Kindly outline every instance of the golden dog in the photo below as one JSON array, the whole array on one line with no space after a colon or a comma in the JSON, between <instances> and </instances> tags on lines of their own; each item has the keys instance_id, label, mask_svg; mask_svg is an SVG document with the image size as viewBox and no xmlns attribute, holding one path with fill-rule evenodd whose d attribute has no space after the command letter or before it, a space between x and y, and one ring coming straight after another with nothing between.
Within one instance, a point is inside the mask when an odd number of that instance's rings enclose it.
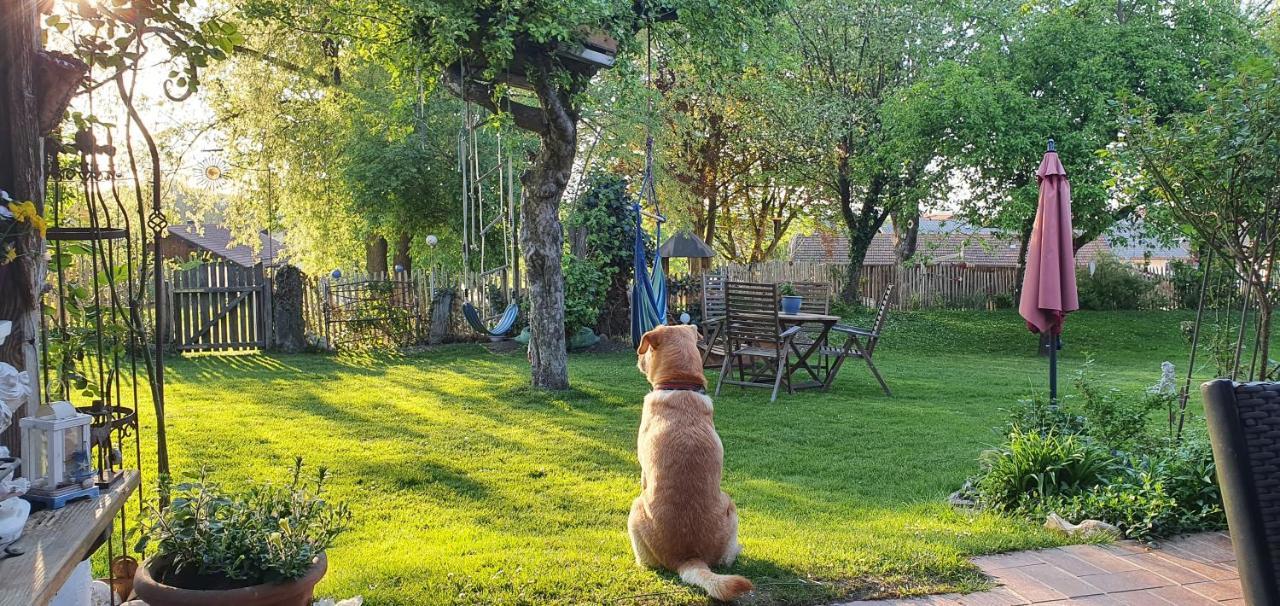
<instances>
[{"instance_id":1,"label":"golden dog","mask_svg":"<svg viewBox=\"0 0 1280 606\"><path fill-rule=\"evenodd\" d=\"M713 574L709 565L730 566L742 550L737 538L738 518L733 500L720 489L724 449L714 427L712 400L704 393L705 379L697 343L698 335L694 326L660 326L644 335L638 349L638 367L654 388L645 398L638 439L638 456L641 469L642 495L634 500L627 525L637 563L649 567L659 566L678 573L683 581L700 587L716 599L730 601L753 589L752 582L741 576Z\"/></svg>"}]
</instances>

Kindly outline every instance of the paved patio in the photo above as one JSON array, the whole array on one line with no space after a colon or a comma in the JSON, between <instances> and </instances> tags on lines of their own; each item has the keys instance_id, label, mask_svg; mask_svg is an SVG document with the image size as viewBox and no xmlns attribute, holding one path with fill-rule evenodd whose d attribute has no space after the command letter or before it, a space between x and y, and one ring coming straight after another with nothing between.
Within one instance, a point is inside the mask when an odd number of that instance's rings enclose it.
<instances>
[{"instance_id":1,"label":"paved patio","mask_svg":"<svg viewBox=\"0 0 1280 606\"><path fill-rule=\"evenodd\" d=\"M1244 605L1230 539L1225 533L1202 533L1179 537L1162 543L1155 549L1129 541L1108 545L1080 545L979 557L971 560L1000 586L990 591L965 595L949 594L914 599L847 602L838 606L1016 606L1034 604L1106 606L1215 606L1219 604Z\"/></svg>"}]
</instances>

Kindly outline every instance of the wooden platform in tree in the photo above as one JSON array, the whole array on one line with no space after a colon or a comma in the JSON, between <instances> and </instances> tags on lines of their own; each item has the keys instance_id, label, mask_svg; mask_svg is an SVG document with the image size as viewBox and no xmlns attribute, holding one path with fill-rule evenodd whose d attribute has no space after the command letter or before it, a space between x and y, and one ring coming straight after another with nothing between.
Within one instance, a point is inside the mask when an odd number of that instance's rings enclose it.
<instances>
[{"instance_id":1,"label":"wooden platform in tree","mask_svg":"<svg viewBox=\"0 0 1280 606\"><path fill-rule=\"evenodd\" d=\"M96 498L72 502L60 509L33 511L18 545L26 552L22 555L0 559L0 606L36 606L46 604L56 593L75 567L89 555L89 550L105 532L111 528L112 522L129 497L138 487L140 475L137 470L127 470L116 484Z\"/></svg>"}]
</instances>

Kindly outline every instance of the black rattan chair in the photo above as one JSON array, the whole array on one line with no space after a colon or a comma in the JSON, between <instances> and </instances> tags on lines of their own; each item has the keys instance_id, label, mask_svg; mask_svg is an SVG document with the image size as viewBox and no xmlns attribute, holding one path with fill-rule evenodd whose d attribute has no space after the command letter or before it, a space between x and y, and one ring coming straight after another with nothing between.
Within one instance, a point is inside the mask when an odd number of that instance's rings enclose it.
<instances>
[{"instance_id":1,"label":"black rattan chair","mask_svg":"<svg viewBox=\"0 0 1280 606\"><path fill-rule=\"evenodd\" d=\"M1226 380L1216 380L1202 385L1206 414L1216 467L1245 600L1251 606L1280 606L1280 383L1236 383Z\"/></svg>"}]
</instances>

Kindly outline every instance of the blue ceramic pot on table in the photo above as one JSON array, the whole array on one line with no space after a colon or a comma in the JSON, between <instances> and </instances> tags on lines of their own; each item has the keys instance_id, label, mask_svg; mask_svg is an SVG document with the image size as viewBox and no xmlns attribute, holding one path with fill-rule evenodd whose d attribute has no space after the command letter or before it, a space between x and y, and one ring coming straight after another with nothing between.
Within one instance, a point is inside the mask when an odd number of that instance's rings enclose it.
<instances>
[{"instance_id":1,"label":"blue ceramic pot on table","mask_svg":"<svg viewBox=\"0 0 1280 606\"><path fill-rule=\"evenodd\" d=\"M800 312L803 299L801 296L783 295L781 298L781 311L785 314L796 314Z\"/></svg>"}]
</instances>

